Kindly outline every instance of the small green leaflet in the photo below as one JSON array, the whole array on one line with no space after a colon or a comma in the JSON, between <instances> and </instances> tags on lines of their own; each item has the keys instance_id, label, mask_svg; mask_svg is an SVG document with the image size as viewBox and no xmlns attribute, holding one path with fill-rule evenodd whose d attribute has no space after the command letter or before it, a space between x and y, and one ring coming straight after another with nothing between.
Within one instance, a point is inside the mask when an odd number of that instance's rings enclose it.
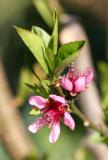
<instances>
[{"instance_id":1,"label":"small green leaflet","mask_svg":"<svg viewBox=\"0 0 108 160\"><path fill-rule=\"evenodd\" d=\"M57 54L58 44L58 22L57 13L55 12L53 13L54 19L54 27L52 35L50 39L49 45L48 46L52 51L52 52L55 56Z\"/></svg>"},{"instance_id":2,"label":"small green leaflet","mask_svg":"<svg viewBox=\"0 0 108 160\"><path fill-rule=\"evenodd\" d=\"M46 49L46 57L45 58L47 66L48 66L50 75L53 73L54 69L54 60L57 53L58 45L58 21L56 12L55 11L53 15L54 17L54 28L52 33L52 37L51 35L49 41L47 48Z\"/></svg>"},{"instance_id":3,"label":"small green leaflet","mask_svg":"<svg viewBox=\"0 0 108 160\"><path fill-rule=\"evenodd\" d=\"M33 26L31 30L32 32L36 34L41 38L42 38L43 42L45 46L46 49L48 46L49 41L50 39L50 35L41 28L36 26Z\"/></svg>"},{"instance_id":4,"label":"small green leaflet","mask_svg":"<svg viewBox=\"0 0 108 160\"><path fill-rule=\"evenodd\" d=\"M53 73L54 65L54 60L56 53L57 55L58 41L58 21L56 12L55 11L53 15L54 17L54 27L53 31L52 36L51 36L42 29L38 27L34 26L32 28L32 32L36 34L40 37L41 37L45 46L46 50L45 49L44 59L49 69L50 74L52 71Z\"/></svg>"},{"instance_id":5,"label":"small green leaflet","mask_svg":"<svg viewBox=\"0 0 108 160\"><path fill-rule=\"evenodd\" d=\"M54 54L53 54L51 49L48 47L47 46L46 53L46 58L45 56L46 63L49 69L49 73L51 74L53 72L54 68L54 58L55 58Z\"/></svg>"},{"instance_id":6,"label":"small green leaflet","mask_svg":"<svg viewBox=\"0 0 108 160\"><path fill-rule=\"evenodd\" d=\"M52 17L51 6L50 8L49 4L47 0L33 0L34 6L35 4L36 9L42 17L47 24L47 26L48 24L51 28L53 24L52 23Z\"/></svg>"},{"instance_id":7,"label":"small green leaflet","mask_svg":"<svg viewBox=\"0 0 108 160\"><path fill-rule=\"evenodd\" d=\"M62 72L64 68L68 65L78 56L79 52L78 52L80 48L84 45L85 41L81 40L82 41L77 41L68 43L61 46L58 51L57 55L55 59L55 68L54 72L56 73L58 72Z\"/></svg>"},{"instance_id":8,"label":"small green leaflet","mask_svg":"<svg viewBox=\"0 0 108 160\"><path fill-rule=\"evenodd\" d=\"M49 70L45 62L43 54L43 50L45 53L45 47L42 39L37 35L27 30L17 27L15 27L15 28L19 35L26 45L30 50L39 63L42 67L46 74L50 73L49 72Z\"/></svg>"},{"instance_id":9,"label":"small green leaflet","mask_svg":"<svg viewBox=\"0 0 108 160\"><path fill-rule=\"evenodd\" d=\"M36 87L33 85L26 83L25 84L26 86L36 92Z\"/></svg>"},{"instance_id":10,"label":"small green leaflet","mask_svg":"<svg viewBox=\"0 0 108 160\"><path fill-rule=\"evenodd\" d=\"M25 83L26 86L32 90L35 91L36 94L47 98L49 94L50 90L49 85L48 86L46 79L45 81L41 81L41 84L40 85L36 84L32 85L27 83Z\"/></svg>"},{"instance_id":11,"label":"small green leaflet","mask_svg":"<svg viewBox=\"0 0 108 160\"><path fill-rule=\"evenodd\" d=\"M45 46L45 53L43 53L44 57L44 59L49 69L49 72L52 72L54 68L54 56L52 51L49 46L49 42L51 37L48 33L46 33L42 28L35 26L32 27L32 32L36 34L40 37L41 37Z\"/></svg>"},{"instance_id":12,"label":"small green leaflet","mask_svg":"<svg viewBox=\"0 0 108 160\"><path fill-rule=\"evenodd\" d=\"M46 91L47 94L49 94L50 88L50 81L48 80L43 80L42 82L42 86Z\"/></svg>"},{"instance_id":13,"label":"small green leaflet","mask_svg":"<svg viewBox=\"0 0 108 160\"><path fill-rule=\"evenodd\" d=\"M32 109L29 113L29 115L34 116L39 115L41 113L40 110Z\"/></svg>"}]
</instances>

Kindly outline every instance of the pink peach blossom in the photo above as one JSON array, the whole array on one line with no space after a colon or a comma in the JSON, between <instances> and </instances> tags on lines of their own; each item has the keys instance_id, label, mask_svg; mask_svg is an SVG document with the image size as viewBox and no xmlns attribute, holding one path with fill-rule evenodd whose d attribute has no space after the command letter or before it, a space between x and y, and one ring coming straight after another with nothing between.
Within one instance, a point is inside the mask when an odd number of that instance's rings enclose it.
<instances>
[{"instance_id":1,"label":"pink peach blossom","mask_svg":"<svg viewBox=\"0 0 108 160\"><path fill-rule=\"evenodd\" d=\"M29 103L32 105L36 105L34 106L42 112L42 117L37 118L28 128L30 132L35 133L41 128L45 126L49 126L51 129L50 135L49 138L50 143L55 143L57 140L59 136L60 132L60 119L63 119L64 124L70 128L70 129L74 130L75 126L75 123L73 119L70 114L70 113L67 112L68 106L66 101L63 97L55 95L56 94L51 94L48 99L46 99L40 96L31 96L29 99Z\"/></svg>"},{"instance_id":2,"label":"pink peach blossom","mask_svg":"<svg viewBox=\"0 0 108 160\"><path fill-rule=\"evenodd\" d=\"M70 91L71 96L72 95L76 95L81 92L85 91L89 83L92 81L93 77L93 72L91 68L87 68L85 72L83 73L82 73L78 71L74 68L70 68L68 73L64 76L60 78L59 82L62 88L63 88L68 91Z\"/></svg>"}]
</instances>

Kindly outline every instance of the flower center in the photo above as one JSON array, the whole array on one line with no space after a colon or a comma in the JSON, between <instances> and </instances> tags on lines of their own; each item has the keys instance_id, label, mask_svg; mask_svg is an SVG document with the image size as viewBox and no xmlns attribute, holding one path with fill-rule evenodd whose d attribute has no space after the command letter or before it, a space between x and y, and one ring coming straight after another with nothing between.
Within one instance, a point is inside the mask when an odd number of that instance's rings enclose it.
<instances>
[{"instance_id":1,"label":"flower center","mask_svg":"<svg viewBox=\"0 0 108 160\"><path fill-rule=\"evenodd\" d=\"M57 120L58 114L56 111L52 110L48 111L44 116L44 117L49 124L52 124L55 120L56 118Z\"/></svg>"},{"instance_id":2,"label":"flower center","mask_svg":"<svg viewBox=\"0 0 108 160\"><path fill-rule=\"evenodd\" d=\"M84 75L85 74L78 69L72 66L70 66L69 70L66 76L68 78L72 81L74 81L78 78Z\"/></svg>"},{"instance_id":3,"label":"flower center","mask_svg":"<svg viewBox=\"0 0 108 160\"><path fill-rule=\"evenodd\" d=\"M64 113L66 109L66 108L63 107L65 106L59 105L58 108L57 108L59 113Z\"/></svg>"},{"instance_id":4,"label":"flower center","mask_svg":"<svg viewBox=\"0 0 108 160\"><path fill-rule=\"evenodd\" d=\"M51 123L49 122L53 121L53 117L47 113L45 116L45 118L47 121L47 122Z\"/></svg>"}]
</instances>

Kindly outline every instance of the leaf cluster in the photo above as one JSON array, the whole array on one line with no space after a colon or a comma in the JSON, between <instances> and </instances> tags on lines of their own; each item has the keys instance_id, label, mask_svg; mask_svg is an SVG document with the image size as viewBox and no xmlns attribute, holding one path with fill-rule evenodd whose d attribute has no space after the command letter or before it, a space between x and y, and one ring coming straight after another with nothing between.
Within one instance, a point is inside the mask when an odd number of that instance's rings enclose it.
<instances>
[{"instance_id":1,"label":"leaf cluster","mask_svg":"<svg viewBox=\"0 0 108 160\"><path fill-rule=\"evenodd\" d=\"M42 81L35 71L32 64L31 59L26 53L25 56L26 62L31 71L39 81L39 84L26 84L27 86L36 92L36 94L41 95L45 97L47 97L50 92L50 86L51 84L54 80L56 78L62 73L66 66L70 64L78 56L80 48L84 45L85 41L82 40L68 43L60 46L59 48L58 45L58 21L57 14L55 11L53 15L54 23L54 27L51 35L50 35L41 28L36 26L32 26L31 31L21 28L15 26L15 28L20 37L31 52L36 60L42 68L46 75L47 79L48 80Z\"/></svg>"}]
</instances>

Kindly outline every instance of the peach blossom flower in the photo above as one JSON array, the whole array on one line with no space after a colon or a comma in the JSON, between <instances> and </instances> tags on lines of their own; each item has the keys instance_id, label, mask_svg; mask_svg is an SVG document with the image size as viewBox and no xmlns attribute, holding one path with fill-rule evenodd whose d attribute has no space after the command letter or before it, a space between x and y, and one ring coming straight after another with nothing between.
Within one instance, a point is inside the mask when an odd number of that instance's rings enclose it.
<instances>
[{"instance_id":1,"label":"peach blossom flower","mask_svg":"<svg viewBox=\"0 0 108 160\"><path fill-rule=\"evenodd\" d=\"M66 101L63 97L55 95L56 94L51 94L48 99L46 99L40 96L31 96L29 99L29 103L39 109L42 113L42 117L37 118L36 121L31 124L28 128L32 133L36 133L39 129L45 126L49 126L51 129L50 135L49 138L50 143L55 143L57 140L59 136L60 132L60 120L62 119L65 125L69 127L70 129L74 130L75 126L75 123L73 119L70 114L67 110L68 106Z\"/></svg>"}]
</instances>

